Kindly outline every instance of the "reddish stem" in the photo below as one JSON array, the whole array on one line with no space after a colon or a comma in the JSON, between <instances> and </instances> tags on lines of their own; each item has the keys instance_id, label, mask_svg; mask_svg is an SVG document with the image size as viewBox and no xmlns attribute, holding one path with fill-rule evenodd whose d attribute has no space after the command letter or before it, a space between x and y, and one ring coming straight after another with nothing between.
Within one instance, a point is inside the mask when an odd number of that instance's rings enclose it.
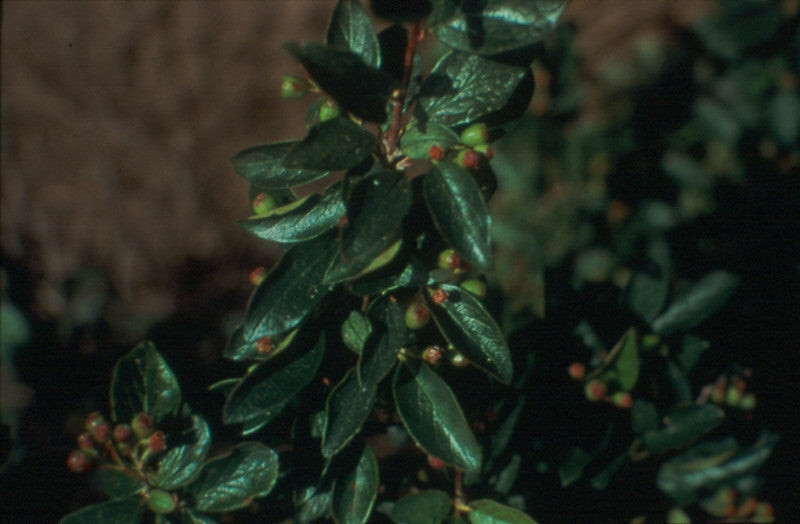
<instances>
[{"instance_id":1,"label":"reddish stem","mask_svg":"<svg viewBox=\"0 0 800 524\"><path fill-rule=\"evenodd\" d=\"M420 22L415 22L411 31L405 52L403 73L401 86L394 97L392 121L388 134L387 147L387 155L391 155L394 151L398 141L403 113L403 107L408 89L416 46L421 37L421 27Z\"/></svg>"}]
</instances>

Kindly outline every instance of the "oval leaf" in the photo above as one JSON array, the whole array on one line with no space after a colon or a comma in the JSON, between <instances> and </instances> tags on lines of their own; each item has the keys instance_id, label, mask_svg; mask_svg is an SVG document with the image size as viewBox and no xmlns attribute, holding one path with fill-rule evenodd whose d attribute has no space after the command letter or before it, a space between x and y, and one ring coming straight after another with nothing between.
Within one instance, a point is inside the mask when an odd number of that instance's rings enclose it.
<instances>
[{"instance_id":1,"label":"oval leaf","mask_svg":"<svg viewBox=\"0 0 800 524\"><path fill-rule=\"evenodd\" d=\"M328 175L327 171L323 171L311 169L301 169L284 166L283 160L287 153L296 145L298 141L286 141L277 143L257 146L246 149L238 153L231 159L236 173L261 190L276 190L305 184Z\"/></svg>"},{"instance_id":2,"label":"oval leaf","mask_svg":"<svg viewBox=\"0 0 800 524\"><path fill-rule=\"evenodd\" d=\"M440 146L445 152L459 143L459 136L448 127L440 124L432 123L428 123L423 130L419 124L410 128L401 136L400 145L401 149L408 157L416 159L429 159L429 149L434 146Z\"/></svg>"},{"instance_id":3,"label":"oval leaf","mask_svg":"<svg viewBox=\"0 0 800 524\"><path fill-rule=\"evenodd\" d=\"M303 319L325 296L329 289L322 282L323 275L337 251L337 240L332 235L325 238L298 244L290 248L255 291L247 310L244 324L244 336L247 341L255 341L266 336L272 337L283 333L297 326Z\"/></svg>"},{"instance_id":4,"label":"oval leaf","mask_svg":"<svg viewBox=\"0 0 800 524\"><path fill-rule=\"evenodd\" d=\"M323 333L314 346L299 355L294 352L260 364L250 373L244 377L240 383L230 394L223 408L223 421L227 424L242 422L283 408L287 400L291 398L312 380L321 364L325 348L325 338Z\"/></svg>"},{"instance_id":5,"label":"oval leaf","mask_svg":"<svg viewBox=\"0 0 800 524\"><path fill-rule=\"evenodd\" d=\"M368 342L364 349L362 357L357 364L358 377L361 382L368 385L377 385L389 372L397 359L397 354L406 342L407 332L403 310L399 304L393 297L378 299L373 303L368 312L373 321L376 333Z\"/></svg>"},{"instance_id":6,"label":"oval leaf","mask_svg":"<svg viewBox=\"0 0 800 524\"><path fill-rule=\"evenodd\" d=\"M661 453L683 447L689 444L718 425L724 419L724 411L715 405L710 404L698 405L692 404L674 408L664 417L665 427L660 429L645 431L642 435L642 442L645 448L654 454Z\"/></svg>"},{"instance_id":7,"label":"oval leaf","mask_svg":"<svg viewBox=\"0 0 800 524\"><path fill-rule=\"evenodd\" d=\"M673 301L664 312L652 322L652 327L655 332L665 335L691 328L701 323L724 304L733 293L740 283L740 277L725 271L715 271L704 276L697 282L684 294Z\"/></svg>"},{"instance_id":8,"label":"oval leaf","mask_svg":"<svg viewBox=\"0 0 800 524\"><path fill-rule=\"evenodd\" d=\"M200 416L192 415L186 420L187 426L178 432L170 432L168 436L168 447L166 452L159 462L154 484L166 490L172 490L181 486L192 480L200 470L211 443L211 438L208 425Z\"/></svg>"},{"instance_id":9,"label":"oval leaf","mask_svg":"<svg viewBox=\"0 0 800 524\"><path fill-rule=\"evenodd\" d=\"M390 516L393 522L400 524L439 524L445 521L450 513L452 508L452 503L449 496L445 492L437 490L426 490L406 496L398 501L391 510Z\"/></svg>"},{"instance_id":10,"label":"oval leaf","mask_svg":"<svg viewBox=\"0 0 800 524\"><path fill-rule=\"evenodd\" d=\"M144 512L143 499L138 496L124 499L117 499L97 504L87 506L75 512L66 515L60 522L60 524L105 524L111 522L118 524L140 524Z\"/></svg>"},{"instance_id":11,"label":"oval leaf","mask_svg":"<svg viewBox=\"0 0 800 524\"><path fill-rule=\"evenodd\" d=\"M479 268L487 268L491 263L490 217L481 190L471 174L466 170L453 164L444 162L435 166L423 177L423 190L425 201L437 227L445 240L464 258Z\"/></svg>"},{"instance_id":12,"label":"oval leaf","mask_svg":"<svg viewBox=\"0 0 800 524\"><path fill-rule=\"evenodd\" d=\"M370 17L358 0L339 0L335 8L328 28L326 41L330 45L350 50L361 56L365 63L376 68L380 66L381 56L378 41L373 29Z\"/></svg>"},{"instance_id":13,"label":"oval leaf","mask_svg":"<svg viewBox=\"0 0 800 524\"><path fill-rule=\"evenodd\" d=\"M278 477L278 456L272 449L255 442L245 442L238 445L227 455L213 459L206 463L196 481L187 487L187 491L193 495L196 508L203 511L218 512L231 511L248 505L253 498L265 496L271 491Z\"/></svg>"},{"instance_id":14,"label":"oval leaf","mask_svg":"<svg viewBox=\"0 0 800 524\"><path fill-rule=\"evenodd\" d=\"M362 354L365 343L372 331L372 327L368 318L363 313L353 309L341 327L341 333L342 339L346 346L358 355Z\"/></svg>"},{"instance_id":15,"label":"oval leaf","mask_svg":"<svg viewBox=\"0 0 800 524\"><path fill-rule=\"evenodd\" d=\"M470 503L470 508L469 517L471 524L535 524L534 520L524 513L512 507L502 504L490 499L480 499Z\"/></svg>"},{"instance_id":16,"label":"oval leaf","mask_svg":"<svg viewBox=\"0 0 800 524\"><path fill-rule=\"evenodd\" d=\"M117 362L114 369L110 391L112 415L115 422L126 423L141 411L151 415L157 424L168 416L176 414L181 402L181 394L178 382L173 372L151 342L142 342Z\"/></svg>"},{"instance_id":17,"label":"oval leaf","mask_svg":"<svg viewBox=\"0 0 800 524\"><path fill-rule=\"evenodd\" d=\"M498 325L476 297L454 284L441 284L439 288L448 294L446 300L439 305L433 304L431 297L434 291L429 288L425 296L436 323L443 335L459 352L463 354L476 366L494 376L504 384L509 384L513 377L513 366L510 351Z\"/></svg>"},{"instance_id":18,"label":"oval leaf","mask_svg":"<svg viewBox=\"0 0 800 524\"><path fill-rule=\"evenodd\" d=\"M104 468L97 471L98 479L98 483L109 497L113 499L122 498L136 493L147 486L141 479L134 476L118 470L108 469Z\"/></svg>"},{"instance_id":19,"label":"oval leaf","mask_svg":"<svg viewBox=\"0 0 800 524\"><path fill-rule=\"evenodd\" d=\"M353 367L345 376L331 391L326 401L326 418L322 436L322 453L324 457L329 458L341 451L357 434L373 407L376 396L376 386L360 382Z\"/></svg>"},{"instance_id":20,"label":"oval leaf","mask_svg":"<svg viewBox=\"0 0 800 524\"><path fill-rule=\"evenodd\" d=\"M379 472L376 457L369 446L364 445L358 461L349 472L337 478L332 493L332 511L337 524L362 524L367 523L377 496L379 483Z\"/></svg>"},{"instance_id":21,"label":"oval leaf","mask_svg":"<svg viewBox=\"0 0 800 524\"><path fill-rule=\"evenodd\" d=\"M293 146L287 153L282 164L291 168L297 168L319 170L345 170L355 167L370 155L375 143L374 137L363 128L348 118L344 117L340 117L313 125L304 139Z\"/></svg>"},{"instance_id":22,"label":"oval leaf","mask_svg":"<svg viewBox=\"0 0 800 524\"><path fill-rule=\"evenodd\" d=\"M481 463L481 449L467 422L455 396L447 384L426 363L412 362L407 360L397 367L393 382L393 393L398 412L412 438L428 453L440 458L445 462L465 471L478 471Z\"/></svg>"}]
</instances>

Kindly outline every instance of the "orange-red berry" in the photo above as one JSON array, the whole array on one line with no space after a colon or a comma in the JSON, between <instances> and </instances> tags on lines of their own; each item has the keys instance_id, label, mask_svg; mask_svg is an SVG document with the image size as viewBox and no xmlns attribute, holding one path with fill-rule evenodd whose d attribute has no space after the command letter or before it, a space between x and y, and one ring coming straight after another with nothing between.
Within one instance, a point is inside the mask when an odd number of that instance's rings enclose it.
<instances>
[{"instance_id":1,"label":"orange-red berry","mask_svg":"<svg viewBox=\"0 0 800 524\"><path fill-rule=\"evenodd\" d=\"M432 160L438 161L443 159L445 155L445 150L439 145L434 145L429 148L428 153L429 158Z\"/></svg>"},{"instance_id":2,"label":"orange-red berry","mask_svg":"<svg viewBox=\"0 0 800 524\"><path fill-rule=\"evenodd\" d=\"M68 456L66 463L68 468L72 471L78 473L82 473L88 471L92 466L92 460L89 454L88 454L83 450L72 450Z\"/></svg>"},{"instance_id":3,"label":"orange-red berry","mask_svg":"<svg viewBox=\"0 0 800 524\"><path fill-rule=\"evenodd\" d=\"M442 357L442 351L440 347L435 345L431 345L426 348L423 353L423 359L427 362L432 365L436 364Z\"/></svg>"},{"instance_id":4,"label":"orange-red berry","mask_svg":"<svg viewBox=\"0 0 800 524\"><path fill-rule=\"evenodd\" d=\"M448 296L447 292L441 289L436 289L433 293L431 298L432 302L436 305L440 305L447 300Z\"/></svg>"},{"instance_id":5,"label":"orange-red berry","mask_svg":"<svg viewBox=\"0 0 800 524\"><path fill-rule=\"evenodd\" d=\"M438 471L444 469L445 465L444 461L441 459L432 455L428 455L428 462L431 468Z\"/></svg>"},{"instance_id":6,"label":"orange-red berry","mask_svg":"<svg viewBox=\"0 0 800 524\"><path fill-rule=\"evenodd\" d=\"M150 451L154 453L162 451L166 448L166 439L164 434L162 430L158 430L149 436L148 444Z\"/></svg>"},{"instance_id":7,"label":"orange-red berry","mask_svg":"<svg viewBox=\"0 0 800 524\"><path fill-rule=\"evenodd\" d=\"M598 401L604 398L606 394L607 390L605 383L598 379L593 379L588 382L585 386L585 394L587 399L591 401Z\"/></svg>"},{"instance_id":8,"label":"orange-red berry","mask_svg":"<svg viewBox=\"0 0 800 524\"><path fill-rule=\"evenodd\" d=\"M586 371L584 364L577 362L573 362L568 368L568 372L569 376L575 380L580 381L584 379Z\"/></svg>"}]
</instances>

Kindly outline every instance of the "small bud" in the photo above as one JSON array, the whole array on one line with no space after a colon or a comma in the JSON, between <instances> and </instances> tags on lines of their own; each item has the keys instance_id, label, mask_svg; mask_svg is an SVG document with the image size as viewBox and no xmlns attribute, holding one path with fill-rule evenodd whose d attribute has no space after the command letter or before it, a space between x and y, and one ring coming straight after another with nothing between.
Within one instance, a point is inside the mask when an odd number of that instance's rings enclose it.
<instances>
[{"instance_id":1,"label":"small bud","mask_svg":"<svg viewBox=\"0 0 800 524\"><path fill-rule=\"evenodd\" d=\"M281 96L284 98L299 98L304 96L309 91L309 85L305 80L288 75L283 78L281 86Z\"/></svg>"},{"instance_id":2,"label":"small bud","mask_svg":"<svg viewBox=\"0 0 800 524\"><path fill-rule=\"evenodd\" d=\"M468 279L461 282L460 286L464 289L476 296L482 298L486 297L487 291L487 286L482 280L478 279Z\"/></svg>"},{"instance_id":3,"label":"small bud","mask_svg":"<svg viewBox=\"0 0 800 524\"><path fill-rule=\"evenodd\" d=\"M443 303L447 300L448 296L447 292L441 289L436 289L433 293L431 299L434 304L439 305Z\"/></svg>"},{"instance_id":4,"label":"small bud","mask_svg":"<svg viewBox=\"0 0 800 524\"><path fill-rule=\"evenodd\" d=\"M162 451L166 448L166 441L165 436L162 430L159 430L150 435L148 442L148 445L151 452L154 453Z\"/></svg>"},{"instance_id":5,"label":"small bud","mask_svg":"<svg viewBox=\"0 0 800 524\"><path fill-rule=\"evenodd\" d=\"M612 401L614 405L620 408L625 409L631 409L633 401L631 394L627 392L620 391L615 393L612 397Z\"/></svg>"},{"instance_id":6,"label":"small bud","mask_svg":"<svg viewBox=\"0 0 800 524\"><path fill-rule=\"evenodd\" d=\"M471 147L482 145L487 143L489 139L489 131L487 125L484 123L475 123L463 130L460 136L460 142L465 145Z\"/></svg>"},{"instance_id":7,"label":"small bud","mask_svg":"<svg viewBox=\"0 0 800 524\"><path fill-rule=\"evenodd\" d=\"M85 432L78 436L77 441L79 448L83 450L91 451L95 451L95 444L94 440L92 436L89 432Z\"/></svg>"},{"instance_id":8,"label":"small bud","mask_svg":"<svg viewBox=\"0 0 800 524\"><path fill-rule=\"evenodd\" d=\"M429 158L435 161L439 161L443 159L445 155L445 150L439 145L434 145L429 148L428 153Z\"/></svg>"},{"instance_id":9,"label":"small bud","mask_svg":"<svg viewBox=\"0 0 800 524\"><path fill-rule=\"evenodd\" d=\"M320 106L319 113L320 122L324 122L335 118L341 115L341 110L338 105L333 102L329 100Z\"/></svg>"},{"instance_id":10,"label":"small bud","mask_svg":"<svg viewBox=\"0 0 800 524\"><path fill-rule=\"evenodd\" d=\"M454 270L460 267L462 262L461 258L458 254L454 249L448 248L439 253L437 260L437 264L439 268L443 269Z\"/></svg>"},{"instance_id":11,"label":"small bud","mask_svg":"<svg viewBox=\"0 0 800 524\"><path fill-rule=\"evenodd\" d=\"M250 273L249 278L250 283L254 286L260 285L266 277L268 273L265 267L261 266L256 268Z\"/></svg>"},{"instance_id":12,"label":"small bud","mask_svg":"<svg viewBox=\"0 0 800 524\"><path fill-rule=\"evenodd\" d=\"M152 416L146 413L140 413L134 417L130 424L134 433L140 440L148 437L154 432L154 421Z\"/></svg>"},{"instance_id":13,"label":"small bud","mask_svg":"<svg viewBox=\"0 0 800 524\"><path fill-rule=\"evenodd\" d=\"M415 302L407 307L404 317L406 326L410 329L415 330L420 329L426 325L430 318L430 312L422 305Z\"/></svg>"},{"instance_id":14,"label":"small bud","mask_svg":"<svg viewBox=\"0 0 800 524\"><path fill-rule=\"evenodd\" d=\"M428 455L428 464L432 469L437 471L442 470L446 466L443 460L439 458L432 455Z\"/></svg>"},{"instance_id":15,"label":"small bud","mask_svg":"<svg viewBox=\"0 0 800 524\"><path fill-rule=\"evenodd\" d=\"M568 373L571 378L577 381L581 381L584 379L586 370L584 364L577 362L573 362L568 368Z\"/></svg>"},{"instance_id":16,"label":"small bud","mask_svg":"<svg viewBox=\"0 0 800 524\"><path fill-rule=\"evenodd\" d=\"M598 379L593 379L588 382L585 386L585 395L588 400L593 401L597 401L601 400L605 397L607 390L605 383Z\"/></svg>"},{"instance_id":17,"label":"small bud","mask_svg":"<svg viewBox=\"0 0 800 524\"><path fill-rule=\"evenodd\" d=\"M463 354L456 352L450 357L450 361L452 365L459 368L463 368L469 365L469 361Z\"/></svg>"},{"instance_id":18,"label":"small bud","mask_svg":"<svg viewBox=\"0 0 800 524\"><path fill-rule=\"evenodd\" d=\"M113 438L115 442L120 443L126 443L130 441L133 432L131 426L127 424L119 424L113 428Z\"/></svg>"},{"instance_id":19,"label":"small bud","mask_svg":"<svg viewBox=\"0 0 800 524\"><path fill-rule=\"evenodd\" d=\"M457 154L456 159L456 164L467 169L474 169L478 167L480 163L481 159L480 154L475 151L471 149L463 149Z\"/></svg>"},{"instance_id":20,"label":"small bud","mask_svg":"<svg viewBox=\"0 0 800 524\"><path fill-rule=\"evenodd\" d=\"M148 498L148 506L154 513L163 514L171 513L175 508L175 501L170 493L159 489L155 489L150 492Z\"/></svg>"},{"instance_id":21,"label":"small bud","mask_svg":"<svg viewBox=\"0 0 800 524\"><path fill-rule=\"evenodd\" d=\"M427 362L432 365L436 364L442 357L442 351L440 347L436 345L431 345L426 348L423 353L423 359Z\"/></svg>"},{"instance_id":22,"label":"small bud","mask_svg":"<svg viewBox=\"0 0 800 524\"><path fill-rule=\"evenodd\" d=\"M66 463L68 468L72 471L78 473L82 473L88 471L92 466L92 460L89 454L82 450L72 450L68 456Z\"/></svg>"},{"instance_id":23,"label":"small bud","mask_svg":"<svg viewBox=\"0 0 800 524\"><path fill-rule=\"evenodd\" d=\"M253 212L256 216L263 216L276 207L277 203L272 195L265 192L261 192L256 195L251 204Z\"/></svg>"}]
</instances>

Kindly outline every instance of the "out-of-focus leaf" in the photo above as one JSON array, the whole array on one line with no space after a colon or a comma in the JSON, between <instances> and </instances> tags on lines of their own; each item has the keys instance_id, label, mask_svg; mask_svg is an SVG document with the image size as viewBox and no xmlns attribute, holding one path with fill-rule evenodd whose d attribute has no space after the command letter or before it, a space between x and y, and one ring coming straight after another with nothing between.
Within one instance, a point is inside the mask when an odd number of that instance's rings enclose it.
<instances>
[{"instance_id":1,"label":"out-of-focus leaf","mask_svg":"<svg viewBox=\"0 0 800 524\"><path fill-rule=\"evenodd\" d=\"M628 458L628 454L627 451L616 457L591 479L590 483L594 489L601 490L605 489L608 485L616 472L625 464Z\"/></svg>"},{"instance_id":2,"label":"out-of-focus leaf","mask_svg":"<svg viewBox=\"0 0 800 524\"><path fill-rule=\"evenodd\" d=\"M524 513L512 507L502 504L490 499L480 499L470 503L469 519L471 524L536 524L534 520Z\"/></svg>"},{"instance_id":3,"label":"out-of-focus leaf","mask_svg":"<svg viewBox=\"0 0 800 524\"><path fill-rule=\"evenodd\" d=\"M98 478L103 490L112 499L119 499L136 493L146 486L142 480L132 475L116 470L106 468L98 470Z\"/></svg>"},{"instance_id":4,"label":"out-of-focus leaf","mask_svg":"<svg viewBox=\"0 0 800 524\"><path fill-rule=\"evenodd\" d=\"M724 419L724 411L715 405L707 404L699 405L691 404L673 408L664 418L665 427L647 431L642 434L642 442L645 448L652 453L657 454L684 447L692 442L718 425Z\"/></svg>"},{"instance_id":5,"label":"out-of-focus leaf","mask_svg":"<svg viewBox=\"0 0 800 524\"><path fill-rule=\"evenodd\" d=\"M559 474L562 487L568 486L581 478L584 468L593 460L593 455L589 453L581 448L576 446L570 449L564 461L559 468Z\"/></svg>"},{"instance_id":6,"label":"out-of-focus leaf","mask_svg":"<svg viewBox=\"0 0 800 524\"><path fill-rule=\"evenodd\" d=\"M155 479L155 485L166 490L173 490L191 481L199 472L210 446L211 437L208 425L202 418L196 415L191 415L185 422L185 426L178 432L170 432L167 439L168 447L163 457L158 461L158 469Z\"/></svg>"},{"instance_id":7,"label":"out-of-focus leaf","mask_svg":"<svg viewBox=\"0 0 800 524\"><path fill-rule=\"evenodd\" d=\"M381 57L377 38L375 34L368 14L361 4L359 0L340 0L334 10L327 32L327 44L349 50L361 56L365 63L373 67L380 67Z\"/></svg>"},{"instance_id":8,"label":"out-of-focus leaf","mask_svg":"<svg viewBox=\"0 0 800 524\"><path fill-rule=\"evenodd\" d=\"M800 98L796 92L785 90L777 93L770 103L769 110L769 124L773 132L780 142L788 147L795 147L800 139Z\"/></svg>"},{"instance_id":9,"label":"out-of-focus leaf","mask_svg":"<svg viewBox=\"0 0 800 524\"><path fill-rule=\"evenodd\" d=\"M635 399L632 406L631 413L631 424L633 433L638 435L648 431L658 429L659 425L658 413L654 404L648 401L641 399Z\"/></svg>"},{"instance_id":10,"label":"out-of-focus leaf","mask_svg":"<svg viewBox=\"0 0 800 524\"><path fill-rule=\"evenodd\" d=\"M738 286L740 281L740 277L725 271L714 271L704 276L687 290L683 295L676 298L652 323L653 330L659 334L666 335L691 328L701 323L723 305L730 297Z\"/></svg>"},{"instance_id":11,"label":"out-of-focus leaf","mask_svg":"<svg viewBox=\"0 0 800 524\"><path fill-rule=\"evenodd\" d=\"M452 509L452 504L450 498L445 492L437 490L427 490L412 494L398 500L392 509L390 516L393 522L400 524L439 524L443 522L450 513Z\"/></svg>"},{"instance_id":12,"label":"out-of-focus leaf","mask_svg":"<svg viewBox=\"0 0 800 524\"><path fill-rule=\"evenodd\" d=\"M704 352L709 348L710 344L708 341L687 333L681 340L681 347L676 357L677 362L685 373L689 373L694 367Z\"/></svg>"},{"instance_id":13,"label":"out-of-focus leaf","mask_svg":"<svg viewBox=\"0 0 800 524\"><path fill-rule=\"evenodd\" d=\"M88 506L67 515L60 522L60 524L104 524L113 522L115 524L139 524L145 511L142 498L138 496L122 499L116 499L101 503Z\"/></svg>"},{"instance_id":14,"label":"out-of-focus leaf","mask_svg":"<svg viewBox=\"0 0 800 524\"><path fill-rule=\"evenodd\" d=\"M369 446L364 445L358 460L348 472L338 477L334 485L332 496L332 512L337 523L342 524L362 524L367 523L377 496L379 484L379 472L376 457Z\"/></svg>"},{"instance_id":15,"label":"out-of-focus leaf","mask_svg":"<svg viewBox=\"0 0 800 524\"><path fill-rule=\"evenodd\" d=\"M640 368L640 361L636 331L632 327L623 336L623 340L619 341L622 345L621 349L614 362L613 366L616 371L616 376L622 390L629 391L635 386L638 380Z\"/></svg>"}]
</instances>

